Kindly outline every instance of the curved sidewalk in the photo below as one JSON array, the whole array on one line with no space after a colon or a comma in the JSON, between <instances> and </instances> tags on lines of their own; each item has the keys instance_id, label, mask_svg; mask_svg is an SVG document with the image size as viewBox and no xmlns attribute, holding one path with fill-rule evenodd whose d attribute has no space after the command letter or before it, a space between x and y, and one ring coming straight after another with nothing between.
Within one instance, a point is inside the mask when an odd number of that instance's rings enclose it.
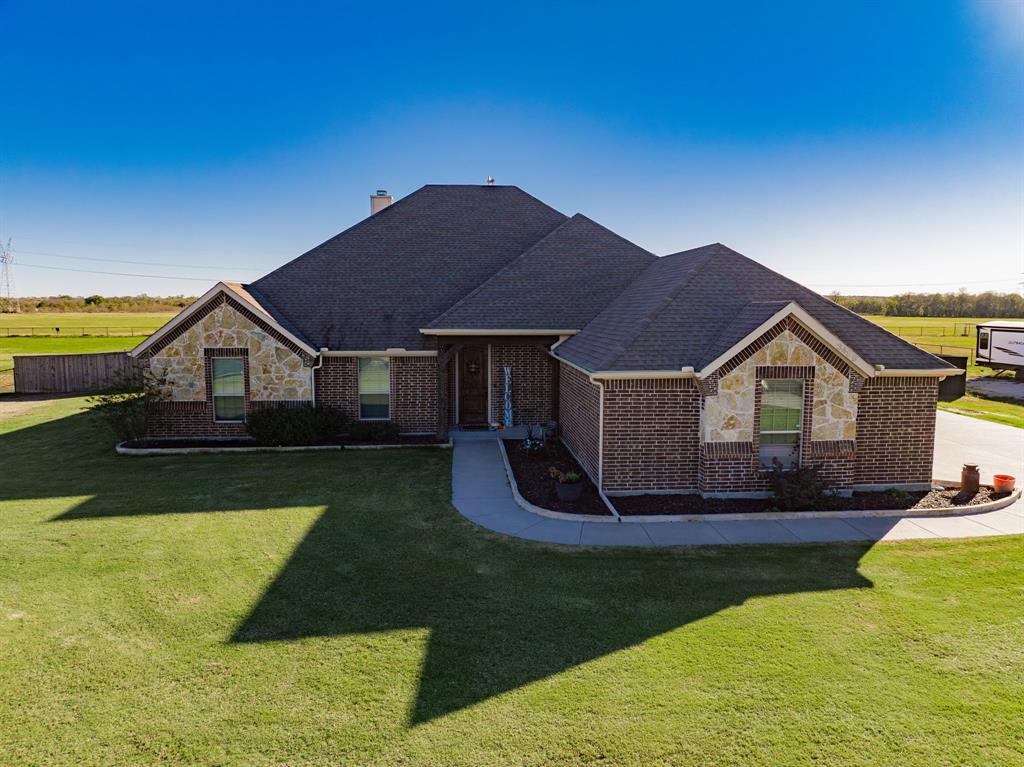
<instances>
[{"instance_id":1,"label":"curved sidewalk","mask_svg":"<svg viewBox=\"0 0 1024 767\"><path fill-rule=\"evenodd\" d=\"M452 503L461 514L472 522L495 532L530 540L573 545L616 546L647 546L865 541L989 536L1024 533L1024 500L996 511L945 517L876 517L782 520L753 520L641 523L620 523L582 522L542 517L520 507L513 498L496 439L473 435L455 435L453 456Z\"/></svg>"}]
</instances>

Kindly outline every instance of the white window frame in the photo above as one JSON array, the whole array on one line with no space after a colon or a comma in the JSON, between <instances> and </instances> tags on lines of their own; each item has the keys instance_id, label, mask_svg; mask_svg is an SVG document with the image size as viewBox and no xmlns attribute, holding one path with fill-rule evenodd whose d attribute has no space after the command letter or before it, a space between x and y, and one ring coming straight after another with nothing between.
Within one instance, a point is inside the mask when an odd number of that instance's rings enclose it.
<instances>
[{"instance_id":1,"label":"white window frame","mask_svg":"<svg viewBox=\"0 0 1024 767\"><path fill-rule=\"evenodd\" d=\"M215 423L245 423L246 419L245 414L245 390L246 366L244 357L215 356L211 356L210 361L210 387L212 416ZM236 360L242 364L243 391L241 395L237 394L216 394L216 375L215 368L218 360ZM243 405L241 417L236 419L218 418L217 413L217 405L216 400L221 397L242 398Z\"/></svg>"},{"instance_id":2,"label":"white window frame","mask_svg":"<svg viewBox=\"0 0 1024 767\"><path fill-rule=\"evenodd\" d=\"M378 357L359 357L357 363L357 407L360 421L390 421L392 416L391 401L391 358L386 356ZM388 414L386 417L364 417L362 413L362 396L360 366L364 360L382 360L387 364L388 380L387 402ZM366 392L369 394L380 394L380 392Z\"/></svg>"},{"instance_id":3,"label":"white window frame","mask_svg":"<svg viewBox=\"0 0 1024 767\"><path fill-rule=\"evenodd\" d=\"M763 465L762 452L764 444L761 439L761 435L772 434L797 434L796 453L796 462L792 468L797 468L801 466L801 457L803 445L804 410L803 404L806 393L807 380L797 378L782 378L780 379L759 379L756 384L762 389L759 393L760 399L759 420L757 425L759 438L758 443L758 462L759 472L775 471L775 467ZM794 381L800 384L800 401L799 420L795 429L777 430L762 430L760 421L763 417L765 385L769 381Z\"/></svg>"}]
</instances>

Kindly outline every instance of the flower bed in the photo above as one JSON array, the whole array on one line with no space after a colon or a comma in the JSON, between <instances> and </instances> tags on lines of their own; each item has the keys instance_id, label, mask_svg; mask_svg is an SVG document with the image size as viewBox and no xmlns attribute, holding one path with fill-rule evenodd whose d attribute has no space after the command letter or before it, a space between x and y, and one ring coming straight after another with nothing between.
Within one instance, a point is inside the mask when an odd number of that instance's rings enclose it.
<instances>
[{"instance_id":1,"label":"flower bed","mask_svg":"<svg viewBox=\"0 0 1024 767\"><path fill-rule=\"evenodd\" d=\"M863 492L855 493L851 497L830 496L816 511L926 510L967 507L987 503L1008 497L1010 493L995 493L992 488L983 486L974 494L963 494L957 488L915 492L893 491ZM702 515L769 512L778 511L774 499L725 499L703 498L699 495L669 494L649 494L643 495L612 497L612 501L621 516Z\"/></svg>"},{"instance_id":2,"label":"flower bed","mask_svg":"<svg viewBox=\"0 0 1024 767\"><path fill-rule=\"evenodd\" d=\"M538 453L527 453L522 448L523 440L505 439L504 444L509 462L520 494L529 502L544 509L566 513L611 516L611 513L599 495L596 487L566 448L559 442L550 442L544 450ZM577 501L568 502L560 500L557 493L555 480L551 478L549 471L552 466L563 472L575 471L581 474L582 493Z\"/></svg>"}]
</instances>

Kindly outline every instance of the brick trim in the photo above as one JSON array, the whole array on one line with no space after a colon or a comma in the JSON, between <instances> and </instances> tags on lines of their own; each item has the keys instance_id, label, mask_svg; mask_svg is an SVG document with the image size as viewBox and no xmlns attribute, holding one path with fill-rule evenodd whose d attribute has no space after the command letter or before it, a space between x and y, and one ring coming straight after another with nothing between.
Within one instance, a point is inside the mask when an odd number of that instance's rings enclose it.
<instances>
[{"instance_id":1,"label":"brick trim","mask_svg":"<svg viewBox=\"0 0 1024 767\"><path fill-rule=\"evenodd\" d=\"M206 401L209 407L209 415L211 423L223 426L233 424L243 426L250 408L251 401L249 360L247 348L224 347L226 348L206 347L204 351L204 368L206 395ZM243 362L244 398L244 413L242 422L216 421L214 413L213 400L213 384L212 361L216 358L241 358Z\"/></svg>"},{"instance_id":2,"label":"brick trim","mask_svg":"<svg viewBox=\"0 0 1024 767\"><path fill-rule=\"evenodd\" d=\"M715 371L720 377L726 375L767 345L775 338L787 330L847 378L850 376L850 367L834 351L822 342L798 321L790 316L777 323L723 364Z\"/></svg>"},{"instance_id":3,"label":"brick trim","mask_svg":"<svg viewBox=\"0 0 1024 767\"><path fill-rule=\"evenodd\" d=\"M755 375L756 379L761 380L765 379L772 380L776 380L809 379L813 381L815 377L815 366L757 366L755 370Z\"/></svg>"},{"instance_id":4,"label":"brick trim","mask_svg":"<svg viewBox=\"0 0 1024 767\"><path fill-rule=\"evenodd\" d=\"M710 458L750 458L753 453L753 442L706 442L701 447L704 454Z\"/></svg>"},{"instance_id":5,"label":"brick trim","mask_svg":"<svg viewBox=\"0 0 1024 767\"><path fill-rule=\"evenodd\" d=\"M300 357L305 367L312 367L314 361L312 356L243 304L225 293L221 292L210 300L146 350L145 357L154 356L161 350L192 328L219 306L226 305L236 311L261 330L269 334L278 342Z\"/></svg>"},{"instance_id":6,"label":"brick trim","mask_svg":"<svg viewBox=\"0 0 1024 767\"><path fill-rule=\"evenodd\" d=\"M818 441L812 441L811 446L811 459L836 458L846 458L854 456L856 451L855 441L851 440L822 440Z\"/></svg>"},{"instance_id":7,"label":"brick trim","mask_svg":"<svg viewBox=\"0 0 1024 767\"><path fill-rule=\"evenodd\" d=\"M760 472L760 417L763 388L760 384L760 380L801 380L803 384L803 408L802 413L799 458L800 465L807 465L812 458L811 451L811 444L814 392L814 374L815 370L813 366L757 366L755 373L755 390L751 468L755 472Z\"/></svg>"},{"instance_id":8,"label":"brick trim","mask_svg":"<svg viewBox=\"0 0 1024 767\"><path fill-rule=\"evenodd\" d=\"M695 380L691 378L669 378L665 379L609 379L603 381L604 388L608 391L626 390L643 391L666 390L686 390L696 388Z\"/></svg>"}]
</instances>

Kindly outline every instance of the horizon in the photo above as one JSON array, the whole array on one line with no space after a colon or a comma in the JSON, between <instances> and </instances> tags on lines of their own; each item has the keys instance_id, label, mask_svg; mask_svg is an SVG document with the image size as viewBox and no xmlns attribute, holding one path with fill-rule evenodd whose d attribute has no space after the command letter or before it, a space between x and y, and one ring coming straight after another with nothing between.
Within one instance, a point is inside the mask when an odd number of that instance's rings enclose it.
<instances>
[{"instance_id":1,"label":"horizon","mask_svg":"<svg viewBox=\"0 0 1024 767\"><path fill-rule=\"evenodd\" d=\"M388 36L365 35L379 20L379 9L340 10L328 5L300 15L196 6L158 14L129 5L47 14L29 6L0 8L9 43L0 54L10 81L0 132L0 239L13 241L15 294L26 297L70 295L199 295L219 280L252 281L365 218L373 191L384 187L399 199L427 183L483 183L487 176L521 188L570 216L578 211L659 256L718 241L825 295L874 296L958 291L1020 293L1024 259L1024 4L976 1L825 8L809 3L748 3L741 26L730 15L701 7L654 6L643 18L543 6L492 13L390 6ZM566 25L588 34L563 36Z\"/></svg>"}]
</instances>

